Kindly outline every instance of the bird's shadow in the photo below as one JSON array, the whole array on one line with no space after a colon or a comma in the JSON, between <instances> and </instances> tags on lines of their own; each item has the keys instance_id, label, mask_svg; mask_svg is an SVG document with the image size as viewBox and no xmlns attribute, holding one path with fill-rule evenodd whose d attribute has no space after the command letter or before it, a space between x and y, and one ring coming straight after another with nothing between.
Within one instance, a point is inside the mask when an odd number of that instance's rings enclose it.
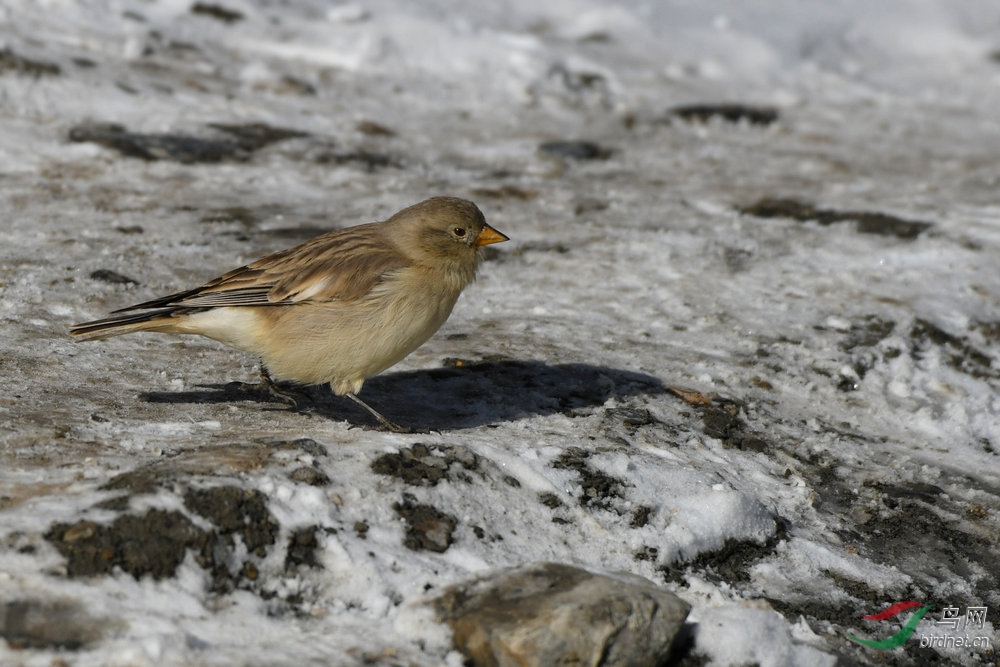
<instances>
[{"instance_id":1,"label":"bird's shadow","mask_svg":"<svg viewBox=\"0 0 1000 667\"><path fill-rule=\"evenodd\" d=\"M576 414L604 403L610 398L664 393L668 390L658 378L642 373L582 363L550 364L535 360L498 360L459 363L441 368L391 373L367 380L362 396L365 401L393 421L417 431L438 431L482 426L526 417L556 414ZM154 403L220 403L253 400L259 402L278 403L266 390L246 390L230 384L199 385L197 390L174 392L148 392L141 395L144 400ZM312 414L347 421L354 425L370 427L376 422L366 413L347 399L334 396L326 385L297 388L308 395L310 405L299 405Z\"/></svg>"}]
</instances>

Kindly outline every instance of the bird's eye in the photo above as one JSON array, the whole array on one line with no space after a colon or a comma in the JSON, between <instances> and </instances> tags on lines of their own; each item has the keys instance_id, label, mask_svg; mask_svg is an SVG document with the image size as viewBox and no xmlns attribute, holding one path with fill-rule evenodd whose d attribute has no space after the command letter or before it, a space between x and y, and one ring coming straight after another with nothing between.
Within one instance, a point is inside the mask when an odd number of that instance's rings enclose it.
<instances>
[{"instance_id":1,"label":"bird's eye","mask_svg":"<svg viewBox=\"0 0 1000 667\"><path fill-rule=\"evenodd\" d=\"M453 234L457 237L461 238L465 236L466 234L466 229L459 227L457 227L453 229Z\"/></svg>"}]
</instances>

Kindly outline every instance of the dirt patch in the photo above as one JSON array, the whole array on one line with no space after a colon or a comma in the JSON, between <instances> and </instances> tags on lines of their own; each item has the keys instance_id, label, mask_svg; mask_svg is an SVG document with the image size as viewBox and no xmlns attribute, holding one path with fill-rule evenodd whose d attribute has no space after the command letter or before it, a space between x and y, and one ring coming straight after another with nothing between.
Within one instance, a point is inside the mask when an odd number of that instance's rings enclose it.
<instances>
[{"instance_id":1,"label":"dirt patch","mask_svg":"<svg viewBox=\"0 0 1000 667\"><path fill-rule=\"evenodd\" d=\"M917 319L908 335L912 342L914 358L921 359L931 347L936 347L941 350L945 361L955 369L978 378L998 378L1000 374L992 365L992 358L987 354L973 345L965 338L948 332L927 320Z\"/></svg>"},{"instance_id":2,"label":"dirt patch","mask_svg":"<svg viewBox=\"0 0 1000 667\"><path fill-rule=\"evenodd\" d=\"M920 234L933 227L932 223L921 221L908 220L884 213L863 211L843 211L816 207L811 204L794 199L764 198L755 203L738 209L741 213L763 218L789 218L800 221L813 221L824 226L844 222L855 222L859 233L895 237L909 240L917 238Z\"/></svg>"},{"instance_id":3,"label":"dirt patch","mask_svg":"<svg viewBox=\"0 0 1000 667\"><path fill-rule=\"evenodd\" d=\"M90 273L89 276L92 280L111 284L132 285L136 286L140 285L139 281L127 276L109 269L99 269Z\"/></svg>"},{"instance_id":4,"label":"dirt patch","mask_svg":"<svg viewBox=\"0 0 1000 667\"><path fill-rule=\"evenodd\" d=\"M435 486L443 480L451 480L472 481L466 471L479 471L479 456L464 446L430 445L416 443L411 446L402 448L398 452L382 454L371 463L371 470L378 474L395 477L412 486Z\"/></svg>"},{"instance_id":5,"label":"dirt patch","mask_svg":"<svg viewBox=\"0 0 1000 667\"><path fill-rule=\"evenodd\" d=\"M586 450L575 447L570 447L565 451L551 464L552 468L573 470L578 473L580 487L582 492L579 499L581 506L591 508L610 509L613 502L624 498L624 482L619 479L594 468L588 461L592 453Z\"/></svg>"},{"instance_id":6,"label":"dirt patch","mask_svg":"<svg viewBox=\"0 0 1000 667\"><path fill-rule=\"evenodd\" d=\"M57 76L61 74L61 69L58 64L28 58L15 53L8 48L0 50L0 73L12 72L18 74L39 78L45 76Z\"/></svg>"},{"instance_id":7,"label":"dirt patch","mask_svg":"<svg viewBox=\"0 0 1000 667\"><path fill-rule=\"evenodd\" d=\"M683 583L686 573L693 571L710 581L732 583L744 583L750 580L749 569L760 560L773 554L779 543L787 537L787 524L781 519L776 521L776 532L765 541L727 539L721 548L711 551L699 553L695 558L683 562L659 565L658 569L665 582L674 583Z\"/></svg>"},{"instance_id":8,"label":"dirt patch","mask_svg":"<svg viewBox=\"0 0 1000 667\"><path fill-rule=\"evenodd\" d=\"M199 551L208 543L208 534L196 526L182 512L153 509L141 515L127 515L119 517L108 526L89 521L81 521L73 524L55 523L44 536L66 559L66 573L72 577L112 574L116 567L137 578L148 575L157 580L172 576L183 560L188 549Z\"/></svg>"},{"instance_id":9,"label":"dirt patch","mask_svg":"<svg viewBox=\"0 0 1000 667\"><path fill-rule=\"evenodd\" d=\"M299 483L320 487L329 485L331 481L327 474L317 467L313 466L302 466L289 473L289 479Z\"/></svg>"},{"instance_id":10,"label":"dirt patch","mask_svg":"<svg viewBox=\"0 0 1000 667\"><path fill-rule=\"evenodd\" d=\"M316 534L323 529L317 525L307 526L293 532L288 541L285 562L286 573L292 573L301 566L308 567L316 567L321 566L316 556L320 545Z\"/></svg>"},{"instance_id":11,"label":"dirt patch","mask_svg":"<svg viewBox=\"0 0 1000 667\"><path fill-rule=\"evenodd\" d=\"M253 558L262 559L276 542L279 525L266 507L266 497L260 491L224 486L207 489L191 489L184 496L185 506L192 512L210 521L215 527L209 530L201 529L183 512L151 509L141 514L123 514L107 525L88 521L53 524L44 537L66 558L66 574L72 577L112 574L117 568L138 579L148 575L157 580L174 576L189 550L194 553L199 564L212 574L214 592L229 592L242 578L255 579L256 567ZM230 571L230 567L237 552L235 537L239 538L251 556Z\"/></svg>"},{"instance_id":12,"label":"dirt patch","mask_svg":"<svg viewBox=\"0 0 1000 667\"><path fill-rule=\"evenodd\" d=\"M266 497L260 490L248 490L232 486L223 486L206 489L191 489L184 496L185 506L192 511L210 520L231 545L234 536L240 536L248 551L262 557L266 555L266 548L275 543L279 527L277 521L267 508Z\"/></svg>"},{"instance_id":13,"label":"dirt patch","mask_svg":"<svg viewBox=\"0 0 1000 667\"><path fill-rule=\"evenodd\" d=\"M736 103L726 103L722 104L697 104L677 106L670 109L669 113L686 121L703 123L713 119L720 119L724 121L734 123L745 122L752 125L769 125L777 121L779 116L778 112L775 108L749 105Z\"/></svg>"},{"instance_id":14,"label":"dirt patch","mask_svg":"<svg viewBox=\"0 0 1000 667\"><path fill-rule=\"evenodd\" d=\"M75 126L69 132L69 141L95 143L116 151L125 156L150 161L166 160L188 164L247 160L253 152L273 143L307 135L299 131L282 128L276 128L263 124L210 124L205 136L167 133L153 134L133 132L118 124L108 123L88 123Z\"/></svg>"},{"instance_id":15,"label":"dirt patch","mask_svg":"<svg viewBox=\"0 0 1000 667\"><path fill-rule=\"evenodd\" d=\"M204 16L212 18L227 24L234 23L244 19L244 15L238 11L229 9L219 5L200 2L196 2L190 9L192 14Z\"/></svg>"},{"instance_id":16,"label":"dirt patch","mask_svg":"<svg viewBox=\"0 0 1000 667\"><path fill-rule=\"evenodd\" d=\"M70 600L41 600L23 599L0 603L0 635L13 650L38 649L57 649L71 651L85 649L117 625L107 619L91 617L80 603Z\"/></svg>"},{"instance_id":17,"label":"dirt patch","mask_svg":"<svg viewBox=\"0 0 1000 667\"><path fill-rule=\"evenodd\" d=\"M581 161L596 160L606 160L613 154L613 150L602 146L591 141L577 140L562 140L545 142L539 145L539 152L547 156Z\"/></svg>"},{"instance_id":18,"label":"dirt patch","mask_svg":"<svg viewBox=\"0 0 1000 667\"><path fill-rule=\"evenodd\" d=\"M405 522L407 526L403 543L407 548L417 551L424 550L441 553L447 550L453 542L453 534L458 522L457 518L452 515L442 512L431 505L417 503L415 497L409 494L404 494L402 501L394 504L393 508L396 512Z\"/></svg>"},{"instance_id":19,"label":"dirt patch","mask_svg":"<svg viewBox=\"0 0 1000 667\"><path fill-rule=\"evenodd\" d=\"M715 398L710 405L697 408L698 414L702 422L704 435L720 440L725 446L748 451L765 452L771 449L771 445L759 435L752 431L741 415L744 411L744 406L742 402L729 399Z\"/></svg>"}]
</instances>

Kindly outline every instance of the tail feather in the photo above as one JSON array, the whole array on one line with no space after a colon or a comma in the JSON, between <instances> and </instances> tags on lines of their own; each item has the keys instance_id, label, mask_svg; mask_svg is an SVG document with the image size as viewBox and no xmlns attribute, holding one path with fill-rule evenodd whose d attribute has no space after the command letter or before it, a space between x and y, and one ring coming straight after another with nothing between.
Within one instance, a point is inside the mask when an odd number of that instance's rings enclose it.
<instances>
[{"instance_id":1,"label":"tail feather","mask_svg":"<svg viewBox=\"0 0 1000 667\"><path fill-rule=\"evenodd\" d=\"M93 321L73 325L69 331L70 335L79 341L105 338L140 331L167 331L172 330L176 322L174 316L178 309L168 308L138 313L130 312Z\"/></svg>"}]
</instances>

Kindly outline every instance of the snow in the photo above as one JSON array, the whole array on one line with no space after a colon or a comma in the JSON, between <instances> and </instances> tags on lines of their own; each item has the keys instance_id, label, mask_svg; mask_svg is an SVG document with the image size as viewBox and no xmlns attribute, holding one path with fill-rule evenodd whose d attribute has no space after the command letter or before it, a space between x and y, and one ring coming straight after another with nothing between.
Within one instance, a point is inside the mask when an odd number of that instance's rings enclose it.
<instances>
[{"instance_id":1,"label":"snow","mask_svg":"<svg viewBox=\"0 0 1000 667\"><path fill-rule=\"evenodd\" d=\"M785 621L777 614L770 610L731 605L713 608L695 617L698 627L696 638L698 644L708 647L707 653L713 664L734 665L752 663L763 666L802 665L832 666L837 663L835 658L802 641L794 641L794 630L790 632Z\"/></svg>"},{"instance_id":2,"label":"snow","mask_svg":"<svg viewBox=\"0 0 1000 667\"><path fill-rule=\"evenodd\" d=\"M0 68L0 359L8 390L0 398L0 606L27 599L60 606L90 639L77 649L0 642L0 664L148 665L462 664L447 632L421 603L445 587L492 569L545 559L646 576L691 602L691 651L714 664L917 664L929 650L959 664L988 664L990 653L908 645L884 654L850 643L847 632L881 639L900 627L861 620L904 598L937 605L917 628L928 637L943 606L988 606L990 622L979 632L995 641L1000 537L1000 302L998 182L1000 6L986 0L886 2L508 0L500 3L223 0L216 5L243 15L231 23L193 11L189 0L10 1L0 8L0 47L25 59L58 65L58 76ZM397 435L354 427L366 418L332 397L311 417L265 402L218 397L212 386L255 377L255 361L207 340L146 335L75 345L67 326L199 282L324 230L375 220L435 193L472 197L493 226L510 236L432 341L366 387L363 397L395 420L434 427L429 434ZM181 501L186 489L230 485L262 491L281 531L254 584L219 594L190 551L173 578L67 577L63 558L43 536L57 522L111 522L109 479L147 469L162 475L157 491L130 497L127 510L175 509L208 526ZM208 123L262 123L310 133L262 148L245 161L200 164L139 160L67 135L86 122L119 123L135 132L213 136ZM826 224L739 212L764 197L791 197L823 209L882 213L933 225L915 239L860 233L854 221ZM372 471L373 460L423 442L439 460L458 447L477 456L476 467L421 487ZM410 550L396 505L407 495L457 517L453 544L443 553ZM667 112L680 104L726 102L774 107L777 123L684 122ZM317 525L317 567L285 568L285 546L295 530ZM700 391L738 421L713 432L706 415L663 387ZM587 140L611 151L606 159L578 160L538 150L552 140ZM493 362L477 384L466 375L433 375L446 358ZM757 547L741 566L718 555L735 543ZM320 471L330 484L306 485L290 474L299 467ZM536 363L537 381L524 382L504 360ZM251 556L238 536L226 565L236 570ZM271 445L308 437L327 453ZM108 283L89 277L103 268L139 284ZM363 120L391 129L386 137L357 130ZM588 474L608 492L588 504ZM361 153L386 157L388 166L365 166Z\"/></svg>"}]
</instances>

